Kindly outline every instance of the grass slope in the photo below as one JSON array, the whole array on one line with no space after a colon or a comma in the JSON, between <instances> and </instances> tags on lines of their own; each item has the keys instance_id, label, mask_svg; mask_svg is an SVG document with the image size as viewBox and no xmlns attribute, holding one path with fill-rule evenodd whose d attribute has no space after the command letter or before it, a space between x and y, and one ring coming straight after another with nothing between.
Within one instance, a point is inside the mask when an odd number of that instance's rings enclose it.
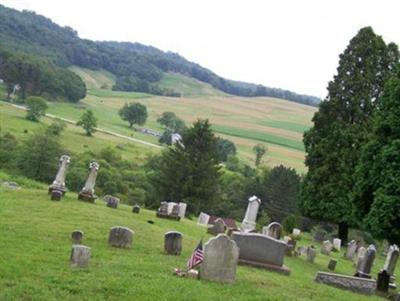
<instances>
[{"instance_id":1,"label":"grass slope","mask_svg":"<svg viewBox=\"0 0 400 301\"><path fill-rule=\"evenodd\" d=\"M157 138L133 132L128 126L117 114L119 109L127 102L139 102L147 106L149 117L145 126L157 130L162 130L156 120L161 113L167 111L172 111L189 123L199 118L209 118L217 134L233 141L237 145L239 157L248 163L253 164L255 156L252 149L255 144L260 143L267 145L268 151L264 161L269 167L281 164L295 168L301 172L305 172L304 159L304 148L302 142L302 133L312 125L311 120L316 108L283 100L263 97L257 98L248 98L225 95L220 93L211 87L180 75L170 73L165 76L161 84L168 88L177 87L183 91L184 97L178 98L163 97L133 92L118 92L105 89L99 89L104 83L109 84L113 79L110 75L102 71L95 71L74 67L74 71L81 75L88 84L88 95L80 104L50 103L49 113L74 120L77 120L85 108L91 108L99 120L99 126L118 133L135 137L156 144Z\"/></svg>"},{"instance_id":2,"label":"grass slope","mask_svg":"<svg viewBox=\"0 0 400 301\"><path fill-rule=\"evenodd\" d=\"M0 300L158 300L162 301L197 300L260 300L267 301L296 300L300 301L316 300L320 301L367 300L372 301L385 300L378 297L369 297L314 283L315 272L325 270L330 257L318 253L315 264L308 263L304 257L285 257L285 264L292 269L291 276L286 276L253 267L238 266L236 284L221 284L200 280L178 278L171 274L174 267L183 268L198 240L203 236L208 239L205 228L199 226L193 221L185 219L180 222L155 218L155 212L142 209L139 215L131 213L131 208L123 204L116 209L109 208L100 200L95 204L80 202L75 194L69 192L61 202L50 201L46 189L46 185L19 178L18 182L24 186L21 190L13 191L0 186L1 201L0 206ZM76 228L84 231L84 244L92 248L92 256L89 269L74 269L69 266L69 257L71 248L70 233ZM108 232L111 226L127 226L135 231L133 248L129 250L113 248L107 245ZM170 230L176 230L183 233L183 253L180 257L163 255L163 234ZM351 262L346 261L337 253L332 256L339 260L336 272L351 274L355 271ZM373 271L374 275L382 265L384 258L379 255ZM299 244L305 245L311 244L307 234ZM0 180L11 180L6 174L0 172ZM147 223L147 219L155 221L153 225Z\"/></svg>"}]
</instances>

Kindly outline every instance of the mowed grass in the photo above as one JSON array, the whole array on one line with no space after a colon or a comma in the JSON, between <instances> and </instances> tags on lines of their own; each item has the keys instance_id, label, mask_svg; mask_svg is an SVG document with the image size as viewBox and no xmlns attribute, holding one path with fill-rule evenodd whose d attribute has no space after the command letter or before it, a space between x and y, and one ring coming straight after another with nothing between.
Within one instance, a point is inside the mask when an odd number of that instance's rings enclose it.
<instances>
[{"instance_id":1,"label":"mowed grass","mask_svg":"<svg viewBox=\"0 0 400 301\"><path fill-rule=\"evenodd\" d=\"M134 102L139 102L147 106L149 116L145 127L161 131L162 129L156 121L162 112L169 111L174 112L189 124L200 118L208 118L213 125L216 133L234 142L237 147L239 157L248 164L254 164L255 155L252 149L256 144L261 143L269 148L264 160L265 165L273 166L281 164L295 168L300 172L305 172L304 159L304 149L302 141L303 132L309 128L312 124L311 120L316 108L278 99L265 97L249 98L226 95L203 83L175 74L167 74L161 82L163 86L168 88L179 87L186 91L181 98L154 96L142 93L128 92L118 92L98 88L103 83L112 83L113 78L103 71L92 71L75 67L73 70L80 74L84 80L88 82L88 96L78 104L60 103L49 103L49 113L77 121L86 108L93 110L99 121L99 126L108 130L157 144L157 138L135 132L128 127L128 123L121 120L117 112L125 103ZM108 77L104 81L103 77Z\"/></svg>"},{"instance_id":2,"label":"mowed grass","mask_svg":"<svg viewBox=\"0 0 400 301\"><path fill-rule=\"evenodd\" d=\"M187 260L201 236L207 241L209 237L206 233L206 229L187 219L179 222L156 218L155 212L143 209L138 215L131 213L131 206L121 205L116 209L109 208L99 199L94 205L78 201L76 194L68 192L61 202L49 201L46 185L18 178L18 182L23 186L21 190L15 191L0 186L0 300L158 300L162 301L191 300L247 300L251 301L308 300L328 301L359 300L385 300L375 296L366 296L315 283L314 278L317 271L321 270L325 271L330 257L319 253L314 264L307 262L304 257L285 257L285 264L292 269L290 277L261 269L243 266L238 266L235 284L221 284L207 281L175 277L172 272L175 267L184 268ZM85 232L83 244L91 247L92 254L89 269L70 268L69 259L71 247L70 233L77 228ZM108 246L107 241L109 229L114 226L125 226L135 231L133 249L119 249ZM171 230L180 231L183 235L183 251L181 256L168 256L163 254L163 234ZM338 259L337 272L350 275L354 273L354 268L352 263L343 259L338 252L331 256ZM382 265L384 258L379 255L373 269L374 276ZM307 233L298 244L305 245L312 244ZM4 173L0 172L0 180L14 180ZM155 224L146 223L151 219Z\"/></svg>"},{"instance_id":3,"label":"mowed grass","mask_svg":"<svg viewBox=\"0 0 400 301\"><path fill-rule=\"evenodd\" d=\"M76 153L80 153L86 151L98 151L104 148L109 147L115 150L124 158L130 160L134 160L138 163L143 163L148 155L159 151L154 148L149 148L144 145L132 142L128 140L97 132L91 137L85 136L83 128L68 124L65 130L62 134L61 142L66 150ZM40 122L33 122L25 119L26 112L4 103L0 103L0 126L3 133L9 132L18 138L24 140L34 133L45 130L55 119L43 117Z\"/></svg>"}]
</instances>

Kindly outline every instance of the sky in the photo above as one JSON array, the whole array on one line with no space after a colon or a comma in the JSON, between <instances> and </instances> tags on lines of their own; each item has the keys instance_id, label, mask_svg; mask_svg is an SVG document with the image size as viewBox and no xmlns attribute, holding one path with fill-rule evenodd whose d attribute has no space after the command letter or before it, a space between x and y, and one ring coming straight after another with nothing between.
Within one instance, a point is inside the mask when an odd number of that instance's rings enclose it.
<instances>
[{"instance_id":1,"label":"sky","mask_svg":"<svg viewBox=\"0 0 400 301\"><path fill-rule=\"evenodd\" d=\"M46 16L61 26L69 26L77 30L80 37L88 39L138 42L156 47L166 51L173 51L213 71L219 75L230 79L256 83L291 90L299 93L325 97L327 84L334 76L338 63L339 55L346 47L350 39L364 26L372 26L375 32L383 37L385 41L400 44L400 1L396 0L301 0L151 0L115 0L111 1L99 0L95 1L73 0L0 0L3 5L21 10L27 9Z\"/></svg>"}]
</instances>

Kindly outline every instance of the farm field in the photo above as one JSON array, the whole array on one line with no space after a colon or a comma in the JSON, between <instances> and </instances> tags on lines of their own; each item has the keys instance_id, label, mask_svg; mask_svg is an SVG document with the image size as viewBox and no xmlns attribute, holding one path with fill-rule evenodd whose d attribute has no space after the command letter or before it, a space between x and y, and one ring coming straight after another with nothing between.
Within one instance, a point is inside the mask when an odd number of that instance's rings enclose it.
<instances>
[{"instance_id":1,"label":"farm field","mask_svg":"<svg viewBox=\"0 0 400 301\"><path fill-rule=\"evenodd\" d=\"M157 130L162 130L156 121L161 112L172 111L189 123L199 118L209 118L217 134L234 142L238 149L238 156L247 163L254 164L253 146L259 142L269 147L264 161L266 165L273 166L280 164L296 168L299 172L304 172L304 147L302 141L303 132L312 125L311 120L316 108L278 99L264 97L248 98L227 95L217 91L209 85L175 74L170 74L163 79L161 86L180 90L184 96L180 98L153 96L144 93L126 92L114 92L109 89L114 79L110 74L104 71L93 71L76 67L71 69L81 76L88 85L88 96L78 104L62 103L49 103L49 113L76 121L86 108L92 109L98 119L99 127L122 134L127 135L153 143L157 143L157 138L135 132L128 127L128 123L121 120L117 112L126 102L139 102L147 106L149 117L145 127ZM109 88L101 90L101 86Z\"/></svg>"},{"instance_id":2,"label":"farm field","mask_svg":"<svg viewBox=\"0 0 400 301\"><path fill-rule=\"evenodd\" d=\"M121 205L116 209L107 208L101 199L94 204L79 202L76 194L68 192L65 198L60 202L49 201L46 185L19 177L18 182L23 188L19 190L11 190L0 185L0 263L0 300L163 300L249 300L254 301L309 300L328 301L359 300L379 301L385 299L375 296L366 296L315 283L314 278L317 271L327 271L327 265L330 258L338 259L336 272L350 275L354 273L353 263L342 258L342 253L333 253L331 257L318 253L315 264L307 262L304 257L285 257L285 265L291 268L291 275L287 276L261 269L243 266L238 266L235 283L229 285L176 277L172 272L175 267L184 268L187 260L196 244L202 236L206 242L209 237L204 227L198 226L194 220L185 219L180 222L156 218L155 212L142 209L138 215L132 213L129 206ZM89 268L84 269L71 268L69 264L71 246L70 233L77 228L84 231L83 243L93 249ZM125 226L135 230L135 235L132 249L120 249L109 247L107 243L108 232L111 226ZM176 230L183 233L183 252L181 256L167 256L163 254L163 234L170 230ZM379 250L372 274L376 274L383 264L384 258ZM315 244L319 251L320 245L310 240L309 234L305 233L298 244L305 245ZM12 179L5 173L0 172L0 181ZM151 219L155 224L146 223Z\"/></svg>"}]
</instances>

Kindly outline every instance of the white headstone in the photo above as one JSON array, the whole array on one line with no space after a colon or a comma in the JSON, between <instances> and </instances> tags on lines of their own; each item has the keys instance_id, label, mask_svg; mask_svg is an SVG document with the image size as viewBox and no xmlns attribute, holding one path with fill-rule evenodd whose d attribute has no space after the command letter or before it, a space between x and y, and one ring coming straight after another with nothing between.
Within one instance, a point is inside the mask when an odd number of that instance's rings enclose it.
<instances>
[{"instance_id":1,"label":"white headstone","mask_svg":"<svg viewBox=\"0 0 400 301\"><path fill-rule=\"evenodd\" d=\"M337 238L333 239L333 246L336 251L340 251L341 247L341 239Z\"/></svg>"},{"instance_id":2,"label":"white headstone","mask_svg":"<svg viewBox=\"0 0 400 301\"><path fill-rule=\"evenodd\" d=\"M296 236L300 236L301 234L301 230L296 228L294 228L292 232L293 235Z\"/></svg>"},{"instance_id":3,"label":"white headstone","mask_svg":"<svg viewBox=\"0 0 400 301\"><path fill-rule=\"evenodd\" d=\"M174 202L169 202L167 203L168 205L168 212L167 212L169 216L171 214L174 206L178 204Z\"/></svg>"},{"instance_id":4,"label":"white headstone","mask_svg":"<svg viewBox=\"0 0 400 301\"><path fill-rule=\"evenodd\" d=\"M185 216L187 206L187 204L183 202L180 202L179 205L179 216L182 220Z\"/></svg>"},{"instance_id":5,"label":"white headstone","mask_svg":"<svg viewBox=\"0 0 400 301\"><path fill-rule=\"evenodd\" d=\"M198 225L207 226L208 224L208 223L210 216L208 214L201 212L198 218L198 222L197 223Z\"/></svg>"},{"instance_id":6,"label":"white headstone","mask_svg":"<svg viewBox=\"0 0 400 301\"><path fill-rule=\"evenodd\" d=\"M259 207L261 203L261 201L258 197L254 196L251 196L248 201L248 205L245 216L239 229L243 232L249 232L253 231L256 227L256 220L258 212Z\"/></svg>"}]
</instances>

